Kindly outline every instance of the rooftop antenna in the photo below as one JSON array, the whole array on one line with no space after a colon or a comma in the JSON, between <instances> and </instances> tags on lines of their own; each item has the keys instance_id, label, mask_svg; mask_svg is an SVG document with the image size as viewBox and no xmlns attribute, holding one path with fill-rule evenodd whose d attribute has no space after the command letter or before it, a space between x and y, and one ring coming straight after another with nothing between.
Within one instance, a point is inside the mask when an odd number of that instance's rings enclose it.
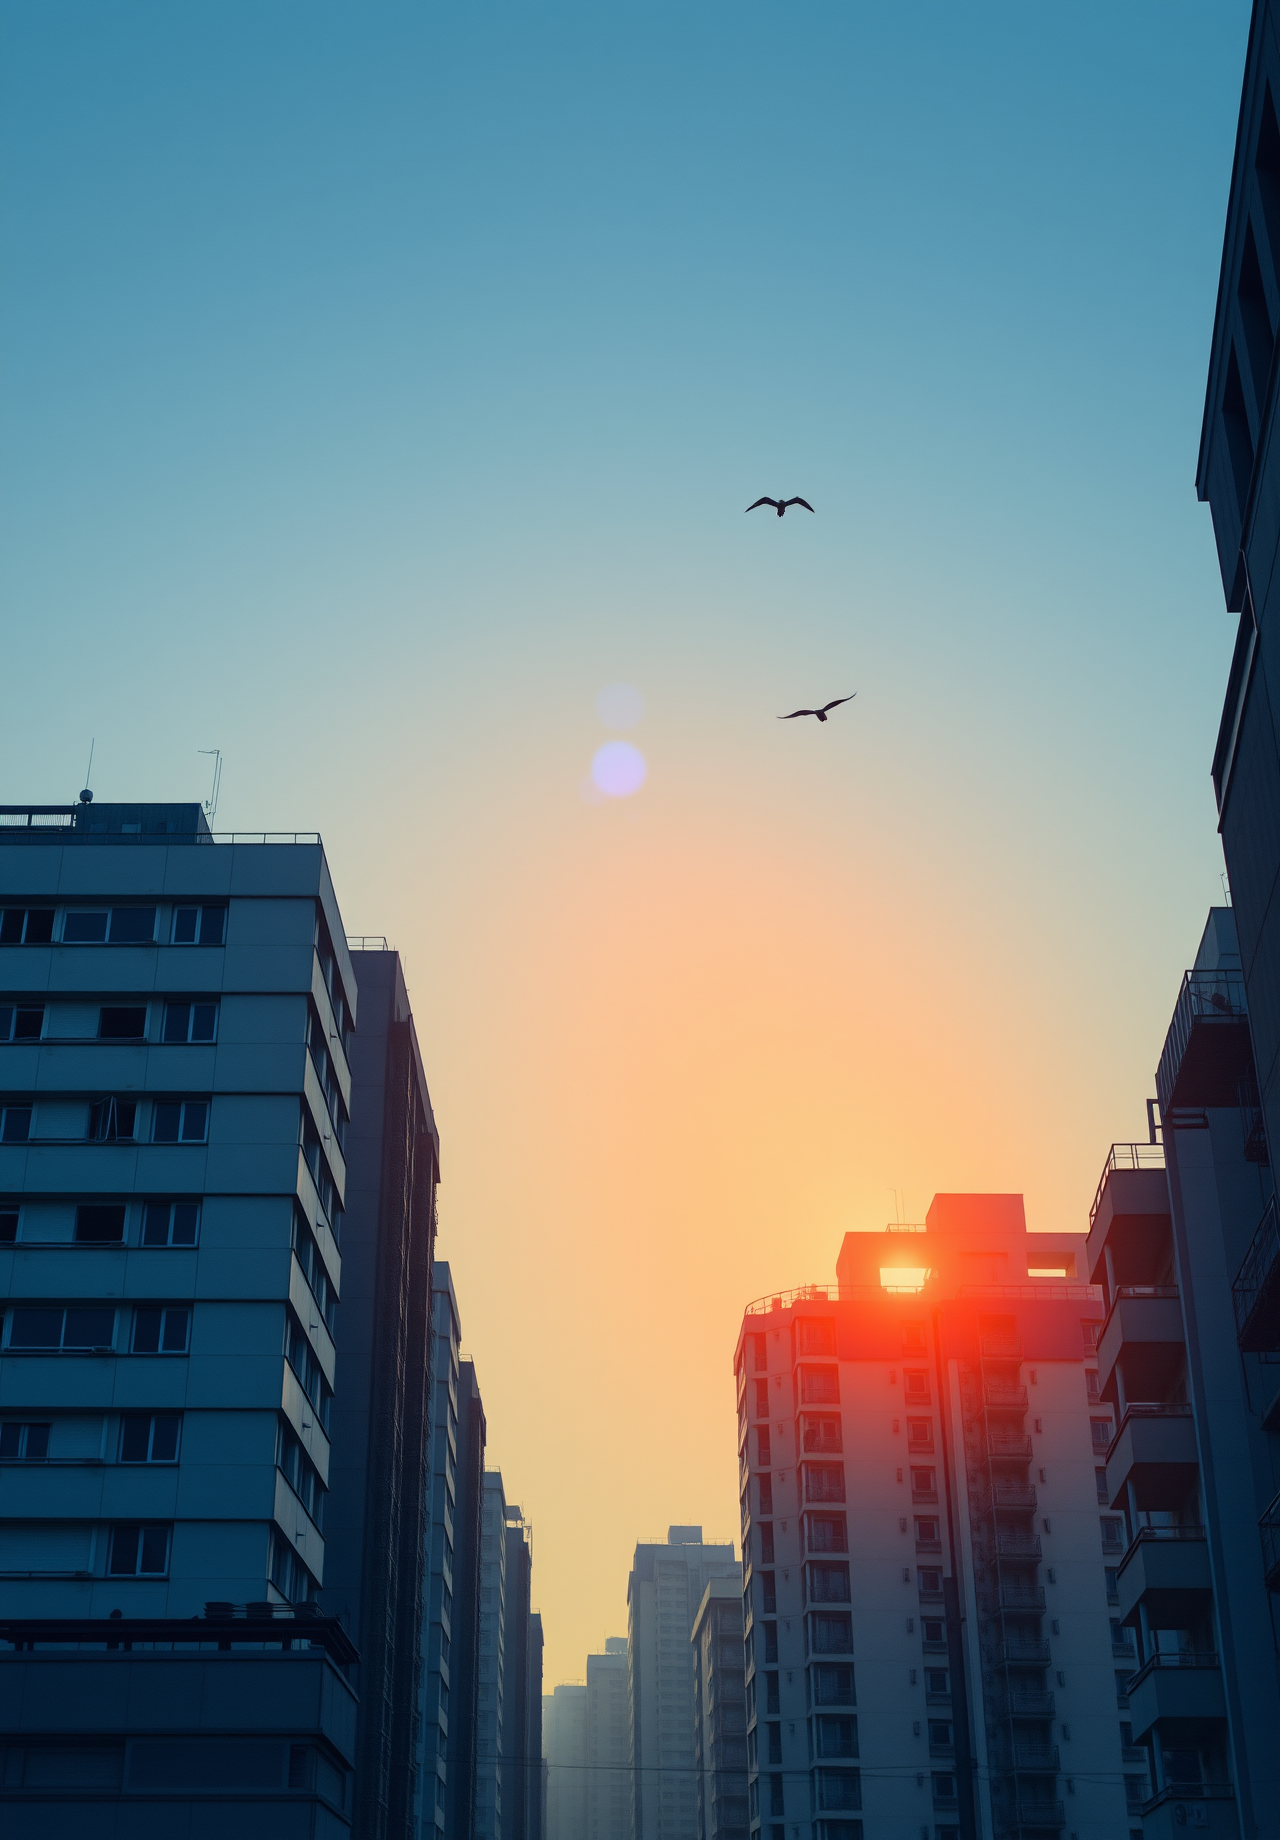
<instances>
[{"instance_id":1,"label":"rooftop antenna","mask_svg":"<svg viewBox=\"0 0 1280 1840\"><path fill-rule=\"evenodd\" d=\"M197 750L200 754L214 757L215 763L210 797L204 804L205 815L211 822L216 815L219 797L222 766L222 753L219 748Z\"/></svg>"},{"instance_id":2,"label":"rooftop antenna","mask_svg":"<svg viewBox=\"0 0 1280 1840\"><path fill-rule=\"evenodd\" d=\"M90 786L93 756L97 738L91 738L91 746L88 766L85 777L85 785L79 795L79 802L87 805L92 802L93 796Z\"/></svg>"}]
</instances>

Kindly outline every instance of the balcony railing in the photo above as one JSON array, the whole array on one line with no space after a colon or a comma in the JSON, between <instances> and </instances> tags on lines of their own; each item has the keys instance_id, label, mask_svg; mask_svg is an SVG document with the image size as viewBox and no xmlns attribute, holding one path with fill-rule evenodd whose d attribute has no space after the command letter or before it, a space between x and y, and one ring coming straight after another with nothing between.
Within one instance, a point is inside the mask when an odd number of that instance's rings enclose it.
<instances>
[{"instance_id":1,"label":"balcony railing","mask_svg":"<svg viewBox=\"0 0 1280 1840\"><path fill-rule=\"evenodd\" d=\"M1093 1226L1102 1200L1108 1178L1114 1171L1147 1168L1163 1169L1165 1165L1163 1145L1143 1143L1119 1143L1112 1145L1098 1182L1089 1217L1090 1230Z\"/></svg>"},{"instance_id":2,"label":"balcony railing","mask_svg":"<svg viewBox=\"0 0 1280 1840\"><path fill-rule=\"evenodd\" d=\"M1042 1773L1057 1773L1060 1766L1060 1756L1058 1746L1052 1744L1047 1746L1019 1747L1014 1749L1013 1766L1015 1772Z\"/></svg>"},{"instance_id":3,"label":"balcony railing","mask_svg":"<svg viewBox=\"0 0 1280 1840\"><path fill-rule=\"evenodd\" d=\"M988 1452L991 1457L1008 1460L1030 1461L1033 1453L1030 1435L1011 1435L991 1429L988 1433L986 1442Z\"/></svg>"},{"instance_id":4,"label":"balcony railing","mask_svg":"<svg viewBox=\"0 0 1280 1840\"><path fill-rule=\"evenodd\" d=\"M1055 1715L1055 1697L1052 1691L1029 1690L1011 1691L1004 1698L1004 1708L1006 1716L1012 1718L1052 1719Z\"/></svg>"},{"instance_id":5,"label":"balcony railing","mask_svg":"<svg viewBox=\"0 0 1280 1840\"><path fill-rule=\"evenodd\" d=\"M1280 1349L1280 1226L1274 1194L1268 1204L1232 1286L1238 1346L1246 1352L1274 1352Z\"/></svg>"},{"instance_id":6,"label":"balcony railing","mask_svg":"<svg viewBox=\"0 0 1280 1840\"><path fill-rule=\"evenodd\" d=\"M1033 1512L1037 1506L1037 1494L1035 1486L1029 1483L1005 1481L995 1481L992 1490L993 1505L996 1509L1016 1512L1029 1510Z\"/></svg>"},{"instance_id":7,"label":"balcony railing","mask_svg":"<svg viewBox=\"0 0 1280 1840\"><path fill-rule=\"evenodd\" d=\"M1260 1518L1259 1523L1264 1561L1264 1580L1269 1591L1280 1591L1280 1494L1278 1494Z\"/></svg>"},{"instance_id":8,"label":"balcony railing","mask_svg":"<svg viewBox=\"0 0 1280 1840\"><path fill-rule=\"evenodd\" d=\"M1162 1117L1176 1104L1197 1105L1235 1103L1241 1074L1246 1070L1249 1053L1247 1030L1242 1043L1197 1041L1197 1035L1221 1033L1224 1025L1236 1025L1235 1034L1247 1020L1244 977L1233 970L1189 971L1185 974L1157 1071L1156 1082Z\"/></svg>"},{"instance_id":9,"label":"balcony railing","mask_svg":"<svg viewBox=\"0 0 1280 1840\"><path fill-rule=\"evenodd\" d=\"M1032 1534L1009 1528L1002 1528L997 1532L996 1551L1003 1557L1027 1559L1039 1559L1042 1555L1041 1542L1038 1535Z\"/></svg>"},{"instance_id":10,"label":"balcony railing","mask_svg":"<svg viewBox=\"0 0 1280 1840\"><path fill-rule=\"evenodd\" d=\"M1207 1650L1187 1650L1183 1651L1159 1651L1150 1656L1144 1664L1129 1678L1128 1690L1131 1695L1137 1685L1158 1670L1182 1669L1215 1670L1219 1669L1219 1659L1216 1652Z\"/></svg>"},{"instance_id":11,"label":"balcony railing","mask_svg":"<svg viewBox=\"0 0 1280 1840\"><path fill-rule=\"evenodd\" d=\"M1049 1641L1037 1638L1010 1636L996 1647L994 1655L997 1664L1009 1666L1032 1666L1049 1665L1051 1658L1051 1651Z\"/></svg>"},{"instance_id":12,"label":"balcony railing","mask_svg":"<svg viewBox=\"0 0 1280 1840\"><path fill-rule=\"evenodd\" d=\"M1142 1803L1141 1812L1143 1816L1155 1812L1166 1803L1205 1800L1233 1801L1235 1797L1233 1784L1229 1781L1203 1781L1170 1783Z\"/></svg>"},{"instance_id":13,"label":"balcony railing","mask_svg":"<svg viewBox=\"0 0 1280 1840\"><path fill-rule=\"evenodd\" d=\"M1002 1610L1010 1612L1032 1612L1044 1610L1046 1602L1044 1589L1038 1586L1028 1587L1001 1583L999 1590L999 1603Z\"/></svg>"},{"instance_id":14,"label":"balcony railing","mask_svg":"<svg viewBox=\"0 0 1280 1840\"><path fill-rule=\"evenodd\" d=\"M743 1313L748 1316L764 1315L788 1309L801 1302L811 1302L838 1301L840 1293L838 1286L807 1285L761 1297L748 1304Z\"/></svg>"},{"instance_id":15,"label":"balcony railing","mask_svg":"<svg viewBox=\"0 0 1280 1840\"><path fill-rule=\"evenodd\" d=\"M1009 1381L991 1380L984 1384L984 1399L987 1406L991 1407L1026 1411L1028 1404L1028 1393L1025 1387Z\"/></svg>"}]
</instances>

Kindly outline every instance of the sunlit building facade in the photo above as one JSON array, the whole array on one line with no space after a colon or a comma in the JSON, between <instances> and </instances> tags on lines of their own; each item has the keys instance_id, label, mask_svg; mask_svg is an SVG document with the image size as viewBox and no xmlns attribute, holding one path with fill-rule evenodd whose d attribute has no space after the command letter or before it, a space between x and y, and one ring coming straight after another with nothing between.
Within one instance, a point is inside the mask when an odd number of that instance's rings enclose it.
<instances>
[{"instance_id":1,"label":"sunlit building facade","mask_svg":"<svg viewBox=\"0 0 1280 1840\"><path fill-rule=\"evenodd\" d=\"M924 1226L845 1236L836 1283L763 1299L746 1312L737 1349L750 1831L766 1840L1051 1840L1129 1840L1146 1784L1126 1763L1121 1698L1135 1659L1131 1636L1116 1620L1109 1572L1123 1548L1120 1524L1103 1495L1113 1415L1099 1396L1095 1346L1103 1307L1084 1277L1084 1236L1027 1235L1020 1196L937 1196Z\"/></svg>"}]
</instances>

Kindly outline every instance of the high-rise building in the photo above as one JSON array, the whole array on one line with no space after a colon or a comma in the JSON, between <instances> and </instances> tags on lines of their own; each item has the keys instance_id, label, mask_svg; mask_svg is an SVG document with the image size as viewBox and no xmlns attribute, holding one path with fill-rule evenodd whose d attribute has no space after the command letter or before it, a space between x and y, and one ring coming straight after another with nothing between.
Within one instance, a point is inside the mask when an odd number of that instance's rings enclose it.
<instances>
[{"instance_id":1,"label":"high-rise building","mask_svg":"<svg viewBox=\"0 0 1280 1840\"><path fill-rule=\"evenodd\" d=\"M359 1650L356 1780L353 1821L359 1840L409 1840L413 1825L419 1746L429 1455L431 1292L439 1155L438 1138L399 956L380 942L377 949L357 950L350 959L362 998L362 1025L353 1040L343 1298L336 1320L336 1355L342 1373L333 1404L329 1562L321 1602L341 1619ZM325 1043L314 1019L309 1071L325 1091Z\"/></svg>"},{"instance_id":2,"label":"high-rise building","mask_svg":"<svg viewBox=\"0 0 1280 1840\"><path fill-rule=\"evenodd\" d=\"M471 1838L475 1824L480 1673L480 1613L486 1425L474 1364L463 1358L459 1367L457 1457L451 1631L445 1833Z\"/></svg>"},{"instance_id":3,"label":"high-rise building","mask_svg":"<svg viewBox=\"0 0 1280 1840\"><path fill-rule=\"evenodd\" d=\"M632 1815L628 1689L627 1639L623 1637L606 1637L605 1652L587 1656L586 1764L586 1827L588 1840L631 1840Z\"/></svg>"},{"instance_id":4,"label":"high-rise building","mask_svg":"<svg viewBox=\"0 0 1280 1840\"><path fill-rule=\"evenodd\" d=\"M696 1610L712 1577L742 1578L733 1544L704 1543L700 1526L671 1526L666 1543L638 1543L628 1584L628 1644L633 1840L696 1840L697 1804L694 1741L694 1674L690 1639Z\"/></svg>"},{"instance_id":5,"label":"high-rise building","mask_svg":"<svg viewBox=\"0 0 1280 1840\"><path fill-rule=\"evenodd\" d=\"M502 1771L502 1840L540 1840L542 1780L542 1632L540 1616L531 1609L532 1575L532 1530L516 1504L504 1505L506 1553L504 1584L504 1629Z\"/></svg>"},{"instance_id":6,"label":"high-rise building","mask_svg":"<svg viewBox=\"0 0 1280 1840\"><path fill-rule=\"evenodd\" d=\"M455 1548L459 1435L460 1325L457 1301L448 1264L436 1259L432 1267L431 1440L430 1491L428 1500L422 1638L422 1682L419 1697L418 1767L415 1824L417 1840L431 1840L447 1832L449 1738L455 1659L460 1661L464 1635L461 1629L455 1646L452 1618L455 1600Z\"/></svg>"},{"instance_id":7,"label":"high-rise building","mask_svg":"<svg viewBox=\"0 0 1280 1840\"><path fill-rule=\"evenodd\" d=\"M545 1833L547 1792L547 1775L542 1722L544 1649L545 1641L541 1613L534 1611L529 1616L526 1674L527 1735L526 1740L526 1798L525 1830L526 1840L542 1840Z\"/></svg>"},{"instance_id":8,"label":"high-rise building","mask_svg":"<svg viewBox=\"0 0 1280 1840\"><path fill-rule=\"evenodd\" d=\"M26 1629L24 1652L0 1652L5 1835L48 1832L52 1804L73 1797L81 1831L140 1831L157 1805L216 1807L245 1834L277 1830L291 1801L302 1819L343 1830L352 1813L357 1739L352 1642L318 1607L344 1517L325 1513L335 1485L335 1341L344 1259L376 1229L345 1217L357 980L319 838L215 842L199 807L81 803L77 808L0 808L0 1295L0 1612L10 1641ZM364 1384L353 1353L343 1381L355 1393Z\"/></svg>"},{"instance_id":9,"label":"high-rise building","mask_svg":"<svg viewBox=\"0 0 1280 1840\"><path fill-rule=\"evenodd\" d=\"M693 1631L695 1759L697 1794L698 1840L749 1840L742 1590L738 1579L712 1578L695 1615Z\"/></svg>"},{"instance_id":10,"label":"high-rise building","mask_svg":"<svg viewBox=\"0 0 1280 1840\"><path fill-rule=\"evenodd\" d=\"M543 1697L543 1726L548 1775L547 1840L587 1840L587 1720L588 1688L582 1683L561 1683Z\"/></svg>"},{"instance_id":11,"label":"high-rise building","mask_svg":"<svg viewBox=\"0 0 1280 1840\"><path fill-rule=\"evenodd\" d=\"M477 1767L474 1827L476 1840L511 1840L502 1827L503 1810L506 1637L506 1503L501 1471L485 1471L483 1483L478 1664Z\"/></svg>"},{"instance_id":12,"label":"high-rise building","mask_svg":"<svg viewBox=\"0 0 1280 1840\"><path fill-rule=\"evenodd\" d=\"M1083 1278L1083 1235L1027 1235L1020 1196L936 1196L924 1226L847 1235L837 1266L838 1283L768 1297L747 1309L736 1353L744 1551L750 1830L770 1840L872 1840L880 1833L943 1840L1028 1840L1060 1834L1127 1840L1130 1830L1119 1696L1135 1663L1108 1599L1107 1565L1122 1548L1116 1520L1099 1501L1096 1472L1111 1441L1111 1409L1097 1400L1095 1345L1102 1304Z\"/></svg>"},{"instance_id":13,"label":"high-rise building","mask_svg":"<svg viewBox=\"0 0 1280 1840\"><path fill-rule=\"evenodd\" d=\"M1098 1345L1101 1392L1120 1418L1104 1474L1108 1501L1119 1513L1125 1548L1114 1571L1117 1615L1138 1639L1126 1724L1142 1768L1142 1810L1147 1833L1164 1833L1170 1822L1233 1837L1268 1833L1280 1804L1280 1763L1274 1743L1280 1708L1267 1588L1275 1582L1276 1334L1280 1326L1280 1292L1262 1274L1251 1284L1246 1252L1273 1190L1259 1108L1232 910L1215 907L1179 995L1156 1076L1162 1143L1112 1146L1094 1201L1087 1258L1108 1310Z\"/></svg>"}]
</instances>

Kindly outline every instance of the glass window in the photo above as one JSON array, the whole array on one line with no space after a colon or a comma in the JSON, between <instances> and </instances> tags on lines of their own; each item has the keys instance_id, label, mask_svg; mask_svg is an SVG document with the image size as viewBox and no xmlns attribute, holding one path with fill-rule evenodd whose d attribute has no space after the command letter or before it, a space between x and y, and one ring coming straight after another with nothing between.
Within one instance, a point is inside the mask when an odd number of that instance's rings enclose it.
<instances>
[{"instance_id":1,"label":"glass window","mask_svg":"<svg viewBox=\"0 0 1280 1840\"><path fill-rule=\"evenodd\" d=\"M96 1142L132 1141L135 1133L137 1106L135 1101L111 1097L93 1102L89 1107L88 1138Z\"/></svg>"},{"instance_id":2,"label":"glass window","mask_svg":"<svg viewBox=\"0 0 1280 1840\"><path fill-rule=\"evenodd\" d=\"M72 909L65 912L62 937L65 943L100 943L106 941L109 919L109 910L80 910Z\"/></svg>"},{"instance_id":3,"label":"glass window","mask_svg":"<svg viewBox=\"0 0 1280 1840\"><path fill-rule=\"evenodd\" d=\"M32 1118L32 1106L20 1105L6 1105L0 1113L0 1141L8 1143L18 1143L27 1142L30 1138Z\"/></svg>"},{"instance_id":4,"label":"glass window","mask_svg":"<svg viewBox=\"0 0 1280 1840\"><path fill-rule=\"evenodd\" d=\"M114 1576L144 1575L161 1576L167 1571L169 1550L170 1527L141 1525L115 1525L111 1530L109 1550L108 1573Z\"/></svg>"},{"instance_id":5,"label":"glass window","mask_svg":"<svg viewBox=\"0 0 1280 1840\"><path fill-rule=\"evenodd\" d=\"M193 1246L197 1243L200 1211L200 1204L196 1201L162 1201L148 1201L144 1210L142 1244L147 1247Z\"/></svg>"},{"instance_id":6,"label":"glass window","mask_svg":"<svg viewBox=\"0 0 1280 1840\"><path fill-rule=\"evenodd\" d=\"M174 908L171 937L174 944L200 944L206 946L220 946L225 943L226 907L221 905L200 907L192 906L179 906Z\"/></svg>"},{"instance_id":7,"label":"glass window","mask_svg":"<svg viewBox=\"0 0 1280 1840\"><path fill-rule=\"evenodd\" d=\"M162 1037L165 1042L211 1042L215 1039L218 1004L214 1001L166 1002Z\"/></svg>"},{"instance_id":8,"label":"glass window","mask_svg":"<svg viewBox=\"0 0 1280 1840\"><path fill-rule=\"evenodd\" d=\"M118 907L112 909L109 935L111 943L150 943L155 936L156 907Z\"/></svg>"},{"instance_id":9,"label":"glass window","mask_svg":"<svg viewBox=\"0 0 1280 1840\"><path fill-rule=\"evenodd\" d=\"M10 1005L0 1005L0 1042L38 1040L42 1035L45 1009L43 1005Z\"/></svg>"},{"instance_id":10,"label":"glass window","mask_svg":"<svg viewBox=\"0 0 1280 1840\"><path fill-rule=\"evenodd\" d=\"M185 1306L139 1306L134 1310L133 1352L143 1354L172 1353L186 1353L188 1344L190 1320L190 1308Z\"/></svg>"},{"instance_id":11,"label":"glass window","mask_svg":"<svg viewBox=\"0 0 1280 1840\"><path fill-rule=\"evenodd\" d=\"M99 1011L98 1036L99 1040L145 1040L147 1014L146 1005L125 1006L102 1006Z\"/></svg>"},{"instance_id":12,"label":"glass window","mask_svg":"<svg viewBox=\"0 0 1280 1840\"><path fill-rule=\"evenodd\" d=\"M153 1114L152 1141L157 1143L204 1142L207 1136L209 1102L202 1100L181 1101L160 1101L155 1104Z\"/></svg>"},{"instance_id":13,"label":"glass window","mask_svg":"<svg viewBox=\"0 0 1280 1840\"><path fill-rule=\"evenodd\" d=\"M124 1239L126 1210L124 1204L84 1204L77 1207L74 1234L76 1243L89 1243L94 1244L121 1243Z\"/></svg>"},{"instance_id":14,"label":"glass window","mask_svg":"<svg viewBox=\"0 0 1280 1840\"><path fill-rule=\"evenodd\" d=\"M26 1423L14 1421L7 1421L0 1425L0 1460L29 1461L43 1461L47 1459L51 1425L47 1423Z\"/></svg>"},{"instance_id":15,"label":"glass window","mask_svg":"<svg viewBox=\"0 0 1280 1840\"><path fill-rule=\"evenodd\" d=\"M0 1245L16 1243L17 1239L20 1209L16 1206L0 1203Z\"/></svg>"},{"instance_id":16,"label":"glass window","mask_svg":"<svg viewBox=\"0 0 1280 1840\"><path fill-rule=\"evenodd\" d=\"M181 1415L174 1413L151 1414L129 1413L122 1416L119 1454L121 1463L171 1463L177 1461Z\"/></svg>"}]
</instances>

